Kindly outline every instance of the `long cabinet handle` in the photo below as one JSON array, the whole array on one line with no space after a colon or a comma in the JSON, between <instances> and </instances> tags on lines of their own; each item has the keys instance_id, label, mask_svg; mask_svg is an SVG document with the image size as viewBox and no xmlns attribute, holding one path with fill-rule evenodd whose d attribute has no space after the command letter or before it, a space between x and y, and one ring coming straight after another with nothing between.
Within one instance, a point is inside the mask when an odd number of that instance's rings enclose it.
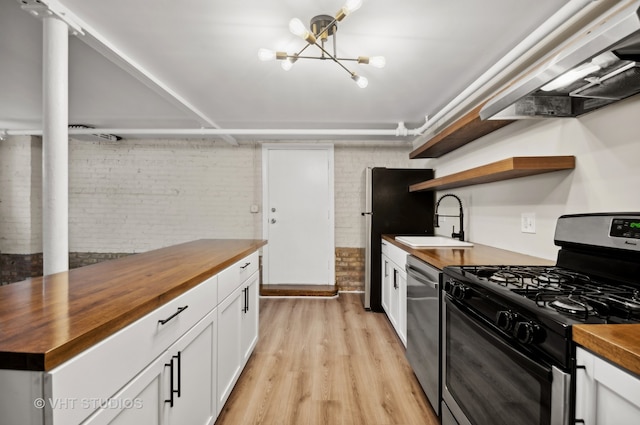
<instances>
[{"instance_id":1,"label":"long cabinet handle","mask_svg":"<svg viewBox=\"0 0 640 425\"><path fill-rule=\"evenodd\" d=\"M166 324L181 313L188 308L188 305L183 306L185 307L179 307L177 311L173 314L167 318L162 320L158 320L158 324L159 323L162 325Z\"/></svg>"},{"instance_id":2,"label":"long cabinet handle","mask_svg":"<svg viewBox=\"0 0 640 425\"><path fill-rule=\"evenodd\" d=\"M178 384L176 393L179 399L181 396L181 353L182 352L178 351L177 355L171 357L177 359L177 374Z\"/></svg>"},{"instance_id":3,"label":"long cabinet handle","mask_svg":"<svg viewBox=\"0 0 640 425\"><path fill-rule=\"evenodd\" d=\"M165 367L170 367L170 395L169 399L165 399L165 403L169 403L170 407L174 407L174 394L178 394L177 395L179 399L181 396L181 353L179 350L177 355L172 356L170 362L165 364ZM174 389L175 383L174 359L177 359L177 389Z\"/></svg>"},{"instance_id":4,"label":"long cabinet handle","mask_svg":"<svg viewBox=\"0 0 640 425\"><path fill-rule=\"evenodd\" d=\"M172 407L174 406L174 392L175 392L173 388L174 386L174 373L173 356L170 361L170 362L165 364L165 367L170 367L170 397L169 399L165 399L165 403L169 403L171 408Z\"/></svg>"},{"instance_id":5,"label":"long cabinet handle","mask_svg":"<svg viewBox=\"0 0 640 425\"><path fill-rule=\"evenodd\" d=\"M248 262L246 263L242 266L239 267L244 270L245 269L252 263Z\"/></svg>"},{"instance_id":6,"label":"long cabinet handle","mask_svg":"<svg viewBox=\"0 0 640 425\"><path fill-rule=\"evenodd\" d=\"M245 290L245 296L246 302L245 300L246 309L245 313L247 313L249 310L249 287L246 287Z\"/></svg>"},{"instance_id":7,"label":"long cabinet handle","mask_svg":"<svg viewBox=\"0 0 640 425\"><path fill-rule=\"evenodd\" d=\"M585 372L586 372L586 366L584 365L576 365L575 367L577 372L581 370ZM574 418L574 424L586 424L585 420L583 419L576 418L575 420Z\"/></svg>"},{"instance_id":8,"label":"long cabinet handle","mask_svg":"<svg viewBox=\"0 0 640 425\"><path fill-rule=\"evenodd\" d=\"M249 309L248 302L248 287L244 287L246 288L243 288L243 297L244 295L243 303L242 313L247 313Z\"/></svg>"}]
</instances>

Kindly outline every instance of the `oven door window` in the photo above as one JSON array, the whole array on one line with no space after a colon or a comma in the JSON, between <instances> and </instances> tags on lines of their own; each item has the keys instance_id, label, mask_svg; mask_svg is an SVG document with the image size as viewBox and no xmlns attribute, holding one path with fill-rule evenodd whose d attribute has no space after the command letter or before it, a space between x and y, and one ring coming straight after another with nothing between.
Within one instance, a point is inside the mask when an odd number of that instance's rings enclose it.
<instances>
[{"instance_id":1,"label":"oven door window","mask_svg":"<svg viewBox=\"0 0 640 425\"><path fill-rule=\"evenodd\" d=\"M550 369L535 362L511 346L496 334L491 332L489 327L466 313L447 299L446 312L446 387L471 423L475 425L491 424L496 425L549 425L550 421L551 387L552 373Z\"/></svg>"}]
</instances>

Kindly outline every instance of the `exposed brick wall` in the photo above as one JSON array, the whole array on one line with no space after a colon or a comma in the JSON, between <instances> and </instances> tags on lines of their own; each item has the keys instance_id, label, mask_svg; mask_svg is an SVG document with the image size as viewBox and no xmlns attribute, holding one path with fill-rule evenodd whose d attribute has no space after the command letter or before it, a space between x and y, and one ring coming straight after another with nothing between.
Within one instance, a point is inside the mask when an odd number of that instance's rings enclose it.
<instances>
[{"instance_id":1,"label":"exposed brick wall","mask_svg":"<svg viewBox=\"0 0 640 425\"><path fill-rule=\"evenodd\" d=\"M339 291L360 291L364 290L364 269L365 265L364 248L335 248L336 276L336 282Z\"/></svg>"},{"instance_id":2,"label":"exposed brick wall","mask_svg":"<svg viewBox=\"0 0 640 425\"><path fill-rule=\"evenodd\" d=\"M257 184L260 178L261 146L255 143L232 146L226 143L207 140L132 140L116 142L70 141L69 245L72 252L141 252L202 238L256 238L261 236L261 214L253 214L250 210L251 205L261 203L261 184Z\"/></svg>"},{"instance_id":3,"label":"exposed brick wall","mask_svg":"<svg viewBox=\"0 0 640 425\"><path fill-rule=\"evenodd\" d=\"M42 253L36 253L34 254L0 254L0 285L5 285L11 283L18 282L29 278L42 276L43 272L43 257ZM69 268L72 269L98 263L104 261L112 260L130 255L132 253L116 253L74 252L69 254Z\"/></svg>"},{"instance_id":4,"label":"exposed brick wall","mask_svg":"<svg viewBox=\"0 0 640 425\"><path fill-rule=\"evenodd\" d=\"M43 258L42 253L35 253L33 254L0 254L0 285L5 285L11 283L21 281L33 277L42 276L43 270Z\"/></svg>"},{"instance_id":5,"label":"exposed brick wall","mask_svg":"<svg viewBox=\"0 0 640 425\"><path fill-rule=\"evenodd\" d=\"M129 253L107 253L85 252L74 252L69 254L69 268L72 269L98 263L103 261L107 261L116 259L128 256L133 254Z\"/></svg>"}]
</instances>

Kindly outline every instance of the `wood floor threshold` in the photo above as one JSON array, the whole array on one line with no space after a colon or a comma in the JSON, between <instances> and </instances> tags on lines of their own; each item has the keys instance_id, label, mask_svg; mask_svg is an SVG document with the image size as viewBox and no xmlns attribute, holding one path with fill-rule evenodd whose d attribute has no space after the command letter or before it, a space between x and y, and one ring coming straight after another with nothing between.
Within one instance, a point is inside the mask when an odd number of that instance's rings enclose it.
<instances>
[{"instance_id":1,"label":"wood floor threshold","mask_svg":"<svg viewBox=\"0 0 640 425\"><path fill-rule=\"evenodd\" d=\"M260 296L311 296L332 297L338 295L338 288L334 285L261 285L260 290Z\"/></svg>"}]
</instances>

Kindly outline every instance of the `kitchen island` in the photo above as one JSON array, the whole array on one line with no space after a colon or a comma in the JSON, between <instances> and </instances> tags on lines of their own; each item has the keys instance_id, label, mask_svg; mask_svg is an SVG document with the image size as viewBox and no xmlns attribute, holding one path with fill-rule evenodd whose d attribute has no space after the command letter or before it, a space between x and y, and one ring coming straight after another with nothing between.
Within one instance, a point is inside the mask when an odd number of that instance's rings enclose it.
<instances>
[{"instance_id":1,"label":"kitchen island","mask_svg":"<svg viewBox=\"0 0 640 425\"><path fill-rule=\"evenodd\" d=\"M136 423L142 414L163 414L167 423L200 423L189 419L194 416L180 416L178 411L199 412L190 405L203 406L201 417L215 418L229 394L257 341L259 268L258 249L267 243L262 240L199 240L29 280L0 287L0 385L15 390L0 401L0 414L10 423L59 424L81 423L89 415L100 418L94 423L112 423L107 417L132 417L117 423ZM206 396L202 401L179 399L181 387L193 384L191 393ZM135 392L153 382L158 386L153 400ZM117 404L118 410L101 403L107 400L126 400L131 403Z\"/></svg>"}]
</instances>

